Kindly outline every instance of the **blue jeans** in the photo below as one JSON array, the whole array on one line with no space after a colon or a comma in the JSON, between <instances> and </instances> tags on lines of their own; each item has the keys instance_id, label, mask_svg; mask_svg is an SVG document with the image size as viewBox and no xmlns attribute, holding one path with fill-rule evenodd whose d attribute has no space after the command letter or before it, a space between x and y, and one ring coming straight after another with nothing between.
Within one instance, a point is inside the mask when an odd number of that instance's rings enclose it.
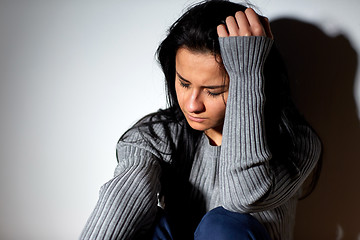
<instances>
[{"instance_id":1,"label":"blue jeans","mask_svg":"<svg viewBox=\"0 0 360 240\"><path fill-rule=\"evenodd\" d=\"M231 212L222 207L218 207L205 214L198 226L194 234L194 240L238 240L271 240L264 226L257 220L249 214L246 214ZM152 239L155 240L173 240L173 239L169 225L165 216L162 216L158 222Z\"/></svg>"}]
</instances>

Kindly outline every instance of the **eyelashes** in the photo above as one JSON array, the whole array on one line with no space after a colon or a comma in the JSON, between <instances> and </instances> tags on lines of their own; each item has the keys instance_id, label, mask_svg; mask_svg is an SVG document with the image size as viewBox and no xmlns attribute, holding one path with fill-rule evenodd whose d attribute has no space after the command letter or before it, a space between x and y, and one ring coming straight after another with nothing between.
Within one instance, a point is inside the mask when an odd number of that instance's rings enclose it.
<instances>
[{"instance_id":1,"label":"eyelashes","mask_svg":"<svg viewBox=\"0 0 360 240\"><path fill-rule=\"evenodd\" d=\"M208 96L215 97L216 97L224 93L226 91L216 92L212 92L208 90L206 92ZM184 82L180 80L179 81L180 86L186 89L190 88L190 84Z\"/></svg>"},{"instance_id":2,"label":"eyelashes","mask_svg":"<svg viewBox=\"0 0 360 240\"><path fill-rule=\"evenodd\" d=\"M182 86L184 88L188 89L190 86L191 85L183 82L184 81L179 80L180 86Z\"/></svg>"},{"instance_id":3,"label":"eyelashes","mask_svg":"<svg viewBox=\"0 0 360 240\"><path fill-rule=\"evenodd\" d=\"M216 97L222 94L223 93L225 92L214 93L209 91L207 91L208 96L215 97Z\"/></svg>"}]
</instances>

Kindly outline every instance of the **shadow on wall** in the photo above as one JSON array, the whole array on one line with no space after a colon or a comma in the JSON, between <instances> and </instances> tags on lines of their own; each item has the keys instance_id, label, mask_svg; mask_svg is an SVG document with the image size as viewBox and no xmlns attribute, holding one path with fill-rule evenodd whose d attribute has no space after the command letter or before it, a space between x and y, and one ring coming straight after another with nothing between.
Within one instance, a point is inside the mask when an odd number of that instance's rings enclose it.
<instances>
[{"instance_id":1,"label":"shadow on wall","mask_svg":"<svg viewBox=\"0 0 360 240\"><path fill-rule=\"evenodd\" d=\"M287 65L294 99L299 109L318 133L323 143L323 167L319 182L315 191L307 198L299 202L295 232L295 240L305 239L350 240L360 239L360 172L360 126L353 92L357 66L357 54L346 37L342 35L332 37L328 36L318 28L311 24L292 19L282 18L271 22L273 32L276 39L276 43Z\"/></svg>"}]
</instances>

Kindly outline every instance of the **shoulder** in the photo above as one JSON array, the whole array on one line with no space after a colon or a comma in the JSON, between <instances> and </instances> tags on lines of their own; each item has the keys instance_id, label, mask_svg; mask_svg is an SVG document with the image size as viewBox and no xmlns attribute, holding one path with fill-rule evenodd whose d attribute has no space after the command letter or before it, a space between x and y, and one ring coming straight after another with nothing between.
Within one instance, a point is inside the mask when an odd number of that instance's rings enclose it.
<instances>
[{"instance_id":1,"label":"shoulder","mask_svg":"<svg viewBox=\"0 0 360 240\"><path fill-rule=\"evenodd\" d=\"M147 115L141 119L133 126L125 132L118 142L117 147L118 162L124 154L128 155L141 154L152 154L157 158L163 160L168 161L172 151L175 147L177 145L176 140L183 125L183 121L179 121L171 115L171 109L165 109Z\"/></svg>"}]
</instances>

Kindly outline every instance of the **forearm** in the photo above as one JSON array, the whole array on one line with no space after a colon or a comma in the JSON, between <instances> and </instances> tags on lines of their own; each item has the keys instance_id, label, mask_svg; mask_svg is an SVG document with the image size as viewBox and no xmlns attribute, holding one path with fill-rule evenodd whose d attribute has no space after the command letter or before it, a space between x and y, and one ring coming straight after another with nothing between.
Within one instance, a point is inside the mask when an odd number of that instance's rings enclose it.
<instances>
[{"instance_id":1,"label":"forearm","mask_svg":"<svg viewBox=\"0 0 360 240\"><path fill-rule=\"evenodd\" d=\"M228 97L223 134L222 148L223 148L222 154L223 158L234 159L244 169L262 162L270 157L270 153L267 146L264 125L264 105L265 105L263 67L267 54L270 49L272 44L272 40L265 37L257 37L236 37L220 38L222 49L222 57L226 68L230 78L229 97Z\"/></svg>"},{"instance_id":2,"label":"forearm","mask_svg":"<svg viewBox=\"0 0 360 240\"><path fill-rule=\"evenodd\" d=\"M269 174L269 161L272 157L267 145L264 124L264 106L265 102L264 89L264 79L262 71L267 54L272 44L272 40L265 37L252 36L254 37L234 37L220 38L221 53L223 61L230 78L230 85L223 134L220 168L220 177L222 196L224 205L231 210L244 211L248 211L247 208L267 193L272 180Z\"/></svg>"},{"instance_id":3,"label":"forearm","mask_svg":"<svg viewBox=\"0 0 360 240\"><path fill-rule=\"evenodd\" d=\"M140 232L145 230L151 226L156 214L157 199L156 195L159 189L159 181L160 167L156 164L146 163L148 164L136 163L130 167L122 170L119 175L104 185L101 190L99 200L82 233L80 239L131 239Z\"/></svg>"},{"instance_id":4,"label":"forearm","mask_svg":"<svg viewBox=\"0 0 360 240\"><path fill-rule=\"evenodd\" d=\"M319 157L321 147L319 141L311 129L306 126L296 126L297 130L292 149L288 149L288 158L280 161L270 151L266 139L264 108L265 104L263 67L267 54L271 47L272 40L265 37L233 37L220 39L223 60L230 77L230 85L224 127L220 163L220 169L221 199L224 206L233 211L250 212L261 211L279 206L294 195L316 164ZM282 161L289 161L289 165L295 166L291 169Z\"/></svg>"}]
</instances>

